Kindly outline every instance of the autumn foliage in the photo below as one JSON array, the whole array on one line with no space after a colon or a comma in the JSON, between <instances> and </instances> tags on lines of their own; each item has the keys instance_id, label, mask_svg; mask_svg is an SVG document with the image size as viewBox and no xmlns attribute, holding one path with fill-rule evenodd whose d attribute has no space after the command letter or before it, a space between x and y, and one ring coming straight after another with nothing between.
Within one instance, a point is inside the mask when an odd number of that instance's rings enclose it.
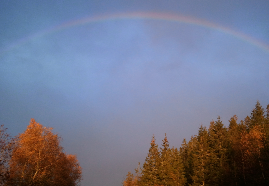
<instances>
[{"instance_id":1,"label":"autumn foliage","mask_svg":"<svg viewBox=\"0 0 269 186\"><path fill-rule=\"evenodd\" d=\"M229 120L229 126L225 127L219 117L216 121L211 121L208 129L204 126L200 127L197 135L191 137L189 143L184 139L180 148L170 148L166 135L163 141L162 147L158 147L153 136L148 154L143 165L140 169L140 173L134 176L130 171L126 176L126 178L123 182L123 186L153 186L157 185L174 186L227 186L225 185L236 186L269 185L269 104L265 112L258 101L250 116L239 122L236 115Z\"/></svg>"},{"instance_id":2,"label":"autumn foliage","mask_svg":"<svg viewBox=\"0 0 269 186\"><path fill-rule=\"evenodd\" d=\"M80 182L81 178L81 168L77 160L76 156L72 155L68 155L63 152L63 147L59 146L60 138L57 134L52 134L52 128L45 127L38 123L33 119L31 119L30 123L25 132L17 136L14 145L12 149L12 155L9 161L9 168L8 173L9 177L5 180L5 185L30 186L54 186L58 185L67 186L75 186Z\"/></svg>"}]
</instances>

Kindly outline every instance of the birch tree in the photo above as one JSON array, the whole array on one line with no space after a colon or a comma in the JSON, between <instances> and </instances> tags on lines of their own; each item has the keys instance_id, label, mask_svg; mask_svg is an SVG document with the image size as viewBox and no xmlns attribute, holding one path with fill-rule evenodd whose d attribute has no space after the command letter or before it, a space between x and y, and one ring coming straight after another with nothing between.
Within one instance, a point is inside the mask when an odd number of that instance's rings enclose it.
<instances>
[{"instance_id":1,"label":"birch tree","mask_svg":"<svg viewBox=\"0 0 269 186\"><path fill-rule=\"evenodd\" d=\"M78 184L81 179L81 168L75 156L71 155L68 155L63 152L63 147L60 146L60 137L56 134L52 134L52 128L45 127L38 123L33 119L31 119L30 123L25 132L19 135L15 144L16 144L12 153L12 157L10 163L10 179L7 185L29 186L62 185L74 186Z\"/></svg>"}]
</instances>

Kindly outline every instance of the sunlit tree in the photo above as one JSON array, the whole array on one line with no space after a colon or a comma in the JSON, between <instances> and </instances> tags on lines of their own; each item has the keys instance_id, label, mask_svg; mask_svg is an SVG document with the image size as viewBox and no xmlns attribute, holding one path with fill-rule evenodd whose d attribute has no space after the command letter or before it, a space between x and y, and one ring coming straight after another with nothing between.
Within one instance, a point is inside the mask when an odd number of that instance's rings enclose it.
<instances>
[{"instance_id":1,"label":"sunlit tree","mask_svg":"<svg viewBox=\"0 0 269 186\"><path fill-rule=\"evenodd\" d=\"M63 148L59 145L60 139L58 135L52 133L52 128L45 127L38 123L32 118L25 132L19 135L18 136L15 147L12 153L12 157L10 163L10 179L7 185L30 186L43 186L47 185L54 186L58 185L69 186L75 186L80 182L81 178L81 168L75 156L71 155L67 155L63 152Z\"/></svg>"},{"instance_id":2,"label":"sunlit tree","mask_svg":"<svg viewBox=\"0 0 269 186\"><path fill-rule=\"evenodd\" d=\"M193 174L191 175L192 181L192 186L198 186L207 184L208 176L208 170L209 160L210 156L211 156L208 142L208 138L209 138L207 129L205 127L201 126L199 130L198 135L196 139L197 140L193 149L193 167L192 165L193 170Z\"/></svg>"},{"instance_id":3,"label":"sunlit tree","mask_svg":"<svg viewBox=\"0 0 269 186\"><path fill-rule=\"evenodd\" d=\"M160 185L173 186L180 186L184 185L185 181L185 175L182 160L178 149L174 148L169 148L169 142L168 142L166 134L165 133L165 138L164 138L162 146L160 149L160 165L158 171L159 173Z\"/></svg>"},{"instance_id":4,"label":"sunlit tree","mask_svg":"<svg viewBox=\"0 0 269 186\"><path fill-rule=\"evenodd\" d=\"M250 129L255 126L258 125L259 125L263 128L265 128L265 123L264 110L260 104L258 100L257 102L254 109L252 110L250 118L250 123L249 127Z\"/></svg>"},{"instance_id":5,"label":"sunlit tree","mask_svg":"<svg viewBox=\"0 0 269 186\"><path fill-rule=\"evenodd\" d=\"M228 136L227 129L223 124L219 117L218 116L218 120L210 123L210 126L208 130L209 136L210 157L211 157L210 162L210 168L208 172L210 176L210 182L208 182L212 185L227 185L225 182L225 174L227 170L228 164L228 158L227 154L228 144Z\"/></svg>"},{"instance_id":6,"label":"sunlit tree","mask_svg":"<svg viewBox=\"0 0 269 186\"><path fill-rule=\"evenodd\" d=\"M155 141L155 137L153 135L151 142L151 146L149 150L148 156L146 158L145 162L144 162L141 174L140 185L147 185L149 186L160 185L160 174L159 170L161 161L160 158L160 154L158 146Z\"/></svg>"}]
</instances>

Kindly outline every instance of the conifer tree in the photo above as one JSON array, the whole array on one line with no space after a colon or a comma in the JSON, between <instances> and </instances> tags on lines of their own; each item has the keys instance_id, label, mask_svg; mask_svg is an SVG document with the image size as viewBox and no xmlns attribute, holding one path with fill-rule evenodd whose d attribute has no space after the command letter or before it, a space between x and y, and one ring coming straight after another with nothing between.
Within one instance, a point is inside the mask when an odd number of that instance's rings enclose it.
<instances>
[{"instance_id":1,"label":"conifer tree","mask_svg":"<svg viewBox=\"0 0 269 186\"><path fill-rule=\"evenodd\" d=\"M249 128L251 128L257 125L261 125L263 129L264 128L265 128L264 112L264 110L260 104L260 103L258 100L255 106L255 107L251 113L250 120L250 124Z\"/></svg>"},{"instance_id":2,"label":"conifer tree","mask_svg":"<svg viewBox=\"0 0 269 186\"><path fill-rule=\"evenodd\" d=\"M210 176L210 178L209 183L213 185L225 185L224 181L226 181L223 179L226 171L227 166L228 168L227 155L228 140L227 137L227 130L218 116L218 120L214 122L214 121L211 122L208 131L209 135L208 144L209 142L210 160L210 168L208 172Z\"/></svg>"},{"instance_id":3,"label":"conifer tree","mask_svg":"<svg viewBox=\"0 0 269 186\"><path fill-rule=\"evenodd\" d=\"M239 124L237 122L238 117L235 115L229 120L229 126L228 135L227 140L228 138L228 146L227 151L229 168L226 173L226 177L225 178L231 186L240 184L240 179L241 173L240 175L241 166L240 161L241 163L241 155L239 149L240 144L241 136L239 128Z\"/></svg>"},{"instance_id":4,"label":"conifer tree","mask_svg":"<svg viewBox=\"0 0 269 186\"><path fill-rule=\"evenodd\" d=\"M242 147L242 136L249 132L248 123L249 125L250 119L248 115L244 120L245 121L240 121L240 122L237 128L238 133L238 137L237 140L233 146L233 150L236 152L235 157L237 161L236 167L237 169L237 173L238 177L237 182L238 180L239 185L246 185L247 170L247 166L246 161L243 155L244 154L244 150Z\"/></svg>"},{"instance_id":5,"label":"conifer tree","mask_svg":"<svg viewBox=\"0 0 269 186\"><path fill-rule=\"evenodd\" d=\"M191 138L189 142L187 144L186 139L184 139L181 147L180 148L180 155L182 159L184 172L185 174L186 181L185 184L186 186L188 185L192 185L193 181L192 178L193 174L193 170L194 152L195 152L194 150L196 146L197 142L197 137L195 137L191 136Z\"/></svg>"},{"instance_id":6,"label":"conifer tree","mask_svg":"<svg viewBox=\"0 0 269 186\"><path fill-rule=\"evenodd\" d=\"M158 170L160 179L160 184L163 185L170 185L171 183L171 170L172 168L170 162L171 164L171 158L174 158L172 157L171 156L171 152L169 148L169 142L168 142L166 134L165 133L165 137L163 141L162 147L160 149L160 165Z\"/></svg>"},{"instance_id":7,"label":"conifer tree","mask_svg":"<svg viewBox=\"0 0 269 186\"><path fill-rule=\"evenodd\" d=\"M259 169L258 167L256 167L257 171L254 172L259 175L261 175L262 173L264 179L260 179L261 182L265 182L269 184L269 180L266 178L268 177L269 169L267 157L269 156L269 144L268 146L269 140L269 124L268 120L269 108L269 104L266 109L266 113L265 114L264 110L260 104L258 100L251 114L250 120L251 125L251 129L248 134L243 137L248 137L254 141L248 143L250 144L254 144L256 143L255 147L253 146L252 150L256 149L254 148L259 148L259 153L255 155L255 160L259 162L254 165L259 165ZM258 146L257 142L259 141L263 144ZM254 177L257 178L257 175ZM252 176L254 176L253 173Z\"/></svg>"},{"instance_id":8,"label":"conifer tree","mask_svg":"<svg viewBox=\"0 0 269 186\"><path fill-rule=\"evenodd\" d=\"M159 170L160 180L160 185L173 186L184 185L185 181L185 179L183 165L180 155L178 150L174 148L169 148L169 142L168 142L166 134L165 135L161 149L160 156L161 162Z\"/></svg>"},{"instance_id":9,"label":"conifer tree","mask_svg":"<svg viewBox=\"0 0 269 186\"><path fill-rule=\"evenodd\" d=\"M171 157L172 157L170 161L171 166L170 175L170 180L169 178L170 184L172 186L181 186L185 185L186 181L185 175L184 168L181 156L179 150L176 148L171 148L170 153L171 151Z\"/></svg>"},{"instance_id":10,"label":"conifer tree","mask_svg":"<svg viewBox=\"0 0 269 186\"><path fill-rule=\"evenodd\" d=\"M258 125L256 126L255 126L248 132L243 133L241 137L240 146L241 151L242 155L243 170L245 183L252 184L262 184L265 180L263 166L261 160L261 149L265 148L264 147L263 145L264 135L260 126Z\"/></svg>"},{"instance_id":11,"label":"conifer tree","mask_svg":"<svg viewBox=\"0 0 269 186\"><path fill-rule=\"evenodd\" d=\"M207 171L208 173L208 165L210 154L208 142L208 133L206 128L202 126L201 126L199 130L197 138L197 142L195 146L193 157L193 165L192 186L196 186L205 185L207 184L208 176Z\"/></svg>"},{"instance_id":12,"label":"conifer tree","mask_svg":"<svg viewBox=\"0 0 269 186\"><path fill-rule=\"evenodd\" d=\"M143 165L143 168L141 173L141 177L139 183L141 185L145 185L149 186L160 185L160 177L159 173L160 163L160 155L159 151L158 146L155 142L155 138L153 135L151 142L151 146L149 150L148 156L147 156Z\"/></svg>"}]
</instances>

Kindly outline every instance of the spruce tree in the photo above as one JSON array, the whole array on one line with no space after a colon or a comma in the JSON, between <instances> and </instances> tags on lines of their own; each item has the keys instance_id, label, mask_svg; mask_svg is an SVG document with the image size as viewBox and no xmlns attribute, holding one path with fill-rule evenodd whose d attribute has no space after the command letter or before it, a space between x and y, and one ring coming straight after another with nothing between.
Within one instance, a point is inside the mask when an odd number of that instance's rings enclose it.
<instances>
[{"instance_id":1,"label":"spruce tree","mask_svg":"<svg viewBox=\"0 0 269 186\"><path fill-rule=\"evenodd\" d=\"M225 180L223 179L225 174L226 168L228 166L227 157L227 146L228 148L227 130L218 116L218 120L214 122L214 121L211 122L208 131L209 135L209 139L208 144L209 142L210 160L210 168L208 171L209 177L210 175L209 183L213 185L225 185L224 182Z\"/></svg>"},{"instance_id":2,"label":"spruce tree","mask_svg":"<svg viewBox=\"0 0 269 186\"><path fill-rule=\"evenodd\" d=\"M238 117L235 115L229 120L229 126L228 135L227 140L228 138L228 145L227 152L229 168L227 170L225 178L229 185L233 186L240 185L239 182L240 184L241 166L241 154L239 150L240 142L241 137L239 129L239 125L237 122Z\"/></svg>"},{"instance_id":3,"label":"spruce tree","mask_svg":"<svg viewBox=\"0 0 269 186\"><path fill-rule=\"evenodd\" d=\"M160 184L163 185L170 185L171 183L171 174L170 176L171 170L171 166L170 161L171 163L171 158L174 158L172 157L171 156L171 151L169 147L169 142L168 142L166 134L165 133L165 137L163 141L162 147L160 149L160 165L158 170L159 172L160 180Z\"/></svg>"},{"instance_id":4,"label":"spruce tree","mask_svg":"<svg viewBox=\"0 0 269 186\"><path fill-rule=\"evenodd\" d=\"M197 142L194 149L193 160L193 169L192 182L192 186L198 186L207 184L208 176L207 171L208 173L208 163L210 154L209 150L208 141L208 133L206 128L202 126L201 125L197 138Z\"/></svg>"},{"instance_id":5,"label":"spruce tree","mask_svg":"<svg viewBox=\"0 0 269 186\"><path fill-rule=\"evenodd\" d=\"M183 165L178 149L174 148L169 148L169 143L165 133L165 137L163 141L160 154L161 162L159 170L160 180L160 185L171 186L173 186L184 185L185 181L185 179Z\"/></svg>"},{"instance_id":6,"label":"spruce tree","mask_svg":"<svg viewBox=\"0 0 269 186\"><path fill-rule=\"evenodd\" d=\"M260 104L260 103L258 100L255 106L255 107L251 113L250 120L250 124L249 128L251 129L253 127L257 125L261 125L263 129L264 128L265 128L264 112L264 110Z\"/></svg>"},{"instance_id":7,"label":"spruce tree","mask_svg":"<svg viewBox=\"0 0 269 186\"><path fill-rule=\"evenodd\" d=\"M181 156L179 150L176 148L172 148L171 150L170 148L171 156L171 161L170 163L171 165L169 173L170 175L170 181L168 185L175 186L181 186L185 185L186 181L185 175L184 168Z\"/></svg>"},{"instance_id":8,"label":"spruce tree","mask_svg":"<svg viewBox=\"0 0 269 186\"><path fill-rule=\"evenodd\" d=\"M155 138L153 135L151 142L151 146L149 150L148 156L147 156L143 165L142 174L141 178L139 182L139 185L148 186L160 185L160 177L159 173L160 161L160 155L159 151L158 146L155 142Z\"/></svg>"},{"instance_id":9,"label":"spruce tree","mask_svg":"<svg viewBox=\"0 0 269 186\"><path fill-rule=\"evenodd\" d=\"M180 155L183 163L183 167L185 175L186 180L185 185L190 185L193 183L192 178L193 174L193 170L194 152L194 147L196 146L197 142L197 137L195 137L191 136L191 138L189 142L187 144L186 139L184 139L182 144L180 148Z\"/></svg>"}]
</instances>

